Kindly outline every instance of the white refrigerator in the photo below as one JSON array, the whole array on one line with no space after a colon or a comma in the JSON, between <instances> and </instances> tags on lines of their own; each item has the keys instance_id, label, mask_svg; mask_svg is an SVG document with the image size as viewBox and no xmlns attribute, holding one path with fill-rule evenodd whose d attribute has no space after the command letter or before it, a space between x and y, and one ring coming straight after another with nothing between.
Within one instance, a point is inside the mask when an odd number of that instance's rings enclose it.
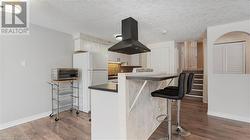
<instances>
[{"instance_id":1,"label":"white refrigerator","mask_svg":"<svg viewBox=\"0 0 250 140\"><path fill-rule=\"evenodd\" d=\"M90 104L91 106L90 100L91 96L90 93L90 89L88 89L89 86L101 84L109 82L108 81L108 58L107 53L103 52L83 52L81 53L75 53L73 56L73 66L74 68L78 68L80 72L79 77L80 75L79 88L79 106L80 111L82 111L88 113L90 110Z\"/></svg>"}]
</instances>

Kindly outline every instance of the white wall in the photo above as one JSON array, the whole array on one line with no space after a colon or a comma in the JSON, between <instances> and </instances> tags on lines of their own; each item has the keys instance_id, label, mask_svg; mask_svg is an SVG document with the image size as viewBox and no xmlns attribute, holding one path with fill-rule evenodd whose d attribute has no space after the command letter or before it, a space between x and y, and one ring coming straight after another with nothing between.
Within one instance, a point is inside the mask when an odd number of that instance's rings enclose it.
<instances>
[{"instance_id":1,"label":"white wall","mask_svg":"<svg viewBox=\"0 0 250 140\"><path fill-rule=\"evenodd\" d=\"M177 71L177 61L179 60L176 60L178 55L178 52L176 47L175 46L175 41L170 41L166 42L162 42L153 44L146 45L151 49L151 52L147 53L147 65L149 68L153 68L155 72L161 72L176 73Z\"/></svg>"},{"instance_id":2,"label":"white wall","mask_svg":"<svg viewBox=\"0 0 250 140\"><path fill-rule=\"evenodd\" d=\"M0 36L2 52L3 61L0 61L0 68L4 74L3 77L3 83L1 84L3 88L3 92L1 92L2 97L3 101L1 101L3 106L2 115L3 127L7 127L16 123L27 120L32 119L31 115L32 116L39 117L39 115L43 114L51 110L51 100L50 87L46 82L50 80L51 74L51 68L62 67L71 67L72 65L73 40L72 36L67 34L55 31L38 26L32 24L30 30L30 35L18 36Z\"/></svg>"},{"instance_id":3,"label":"white wall","mask_svg":"<svg viewBox=\"0 0 250 140\"><path fill-rule=\"evenodd\" d=\"M1 65L3 62L3 42L1 38L0 39L0 127L1 129L2 119L2 110L3 110L2 106L3 100L2 96L3 90L2 84L3 82L2 83L3 77L3 67Z\"/></svg>"},{"instance_id":4,"label":"white wall","mask_svg":"<svg viewBox=\"0 0 250 140\"><path fill-rule=\"evenodd\" d=\"M213 52L214 42L220 37L225 34L229 32L236 31L240 31L250 33L250 20L245 21L237 22L228 24L215 26L211 27L208 27L207 32L207 59L208 81L208 114L211 115L227 118L237 120L250 122L250 75L244 74L213 74Z\"/></svg>"}]
</instances>

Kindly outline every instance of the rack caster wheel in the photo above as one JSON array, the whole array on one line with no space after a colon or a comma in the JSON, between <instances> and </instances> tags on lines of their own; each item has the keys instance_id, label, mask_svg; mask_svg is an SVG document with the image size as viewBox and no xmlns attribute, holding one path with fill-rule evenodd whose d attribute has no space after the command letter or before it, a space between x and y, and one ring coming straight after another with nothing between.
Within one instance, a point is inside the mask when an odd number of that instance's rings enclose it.
<instances>
[{"instance_id":1,"label":"rack caster wheel","mask_svg":"<svg viewBox=\"0 0 250 140\"><path fill-rule=\"evenodd\" d=\"M59 119L60 118L55 118L55 121L58 121Z\"/></svg>"},{"instance_id":2,"label":"rack caster wheel","mask_svg":"<svg viewBox=\"0 0 250 140\"><path fill-rule=\"evenodd\" d=\"M51 114L48 116L52 118L54 115L55 114Z\"/></svg>"},{"instance_id":3,"label":"rack caster wheel","mask_svg":"<svg viewBox=\"0 0 250 140\"><path fill-rule=\"evenodd\" d=\"M77 116L79 113L79 111L76 111Z\"/></svg>"},{"instance_id":4,"label":"rack caster wheel","mask_svg":"<svg viewBox=\"0 0 250 140\"><path fill-rule=\"evenodd\" d=\"M70 112L73 112L73 109L70 109Z\"/></svg>"}]
</instances>

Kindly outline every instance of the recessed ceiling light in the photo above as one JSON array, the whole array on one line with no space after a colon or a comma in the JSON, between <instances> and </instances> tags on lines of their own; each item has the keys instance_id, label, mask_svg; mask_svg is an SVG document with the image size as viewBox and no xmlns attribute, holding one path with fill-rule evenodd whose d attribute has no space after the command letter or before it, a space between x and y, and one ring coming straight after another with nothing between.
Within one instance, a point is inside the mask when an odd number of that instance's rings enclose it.
<instances>
[{"instance_id":1,"label":"recessed ceiling light","mask_svg":"<svg viewBox=\"0 0 250 140\"><path fill-rule=\"evenodd\" d=\"M120 34L114 34L115 39L119 41L122 41L122 35Z\"/></svg>"}]
</instances>

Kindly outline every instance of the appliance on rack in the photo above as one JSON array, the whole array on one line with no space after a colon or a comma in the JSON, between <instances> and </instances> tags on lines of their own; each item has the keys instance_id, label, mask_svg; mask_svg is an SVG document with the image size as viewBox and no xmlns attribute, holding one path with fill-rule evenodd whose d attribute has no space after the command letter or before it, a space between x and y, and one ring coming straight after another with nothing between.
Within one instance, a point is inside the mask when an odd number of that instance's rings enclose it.
<instances>
[{"instance_id":1,"label":"appliance on rack","mask_svg":"<svg viewBox=\"0 0 250 140\"><path fill-rule=\"evenodd\" d=\"M55 81L71 80L73 80L77 79L79 74L78 73L78 69L74 68L54 68L53 70L52 68L51 75L51 79Z\"/></svg>"},{"instance_id":2,"label":"appliance on rack","mask_svg":"<svg viewBox=\"0 0 250 140\"><path fill-rule=\"evenodd\" d=\"M79 100L80 111L87 112L87 114L90 110L90 91L88 88L89 86L101 84L109 82L108 81L108 60L107 53L103 52L76 52L73 56L73 67L79 69L79 93L80 102Z\"/></svg>"}]
</instances>

